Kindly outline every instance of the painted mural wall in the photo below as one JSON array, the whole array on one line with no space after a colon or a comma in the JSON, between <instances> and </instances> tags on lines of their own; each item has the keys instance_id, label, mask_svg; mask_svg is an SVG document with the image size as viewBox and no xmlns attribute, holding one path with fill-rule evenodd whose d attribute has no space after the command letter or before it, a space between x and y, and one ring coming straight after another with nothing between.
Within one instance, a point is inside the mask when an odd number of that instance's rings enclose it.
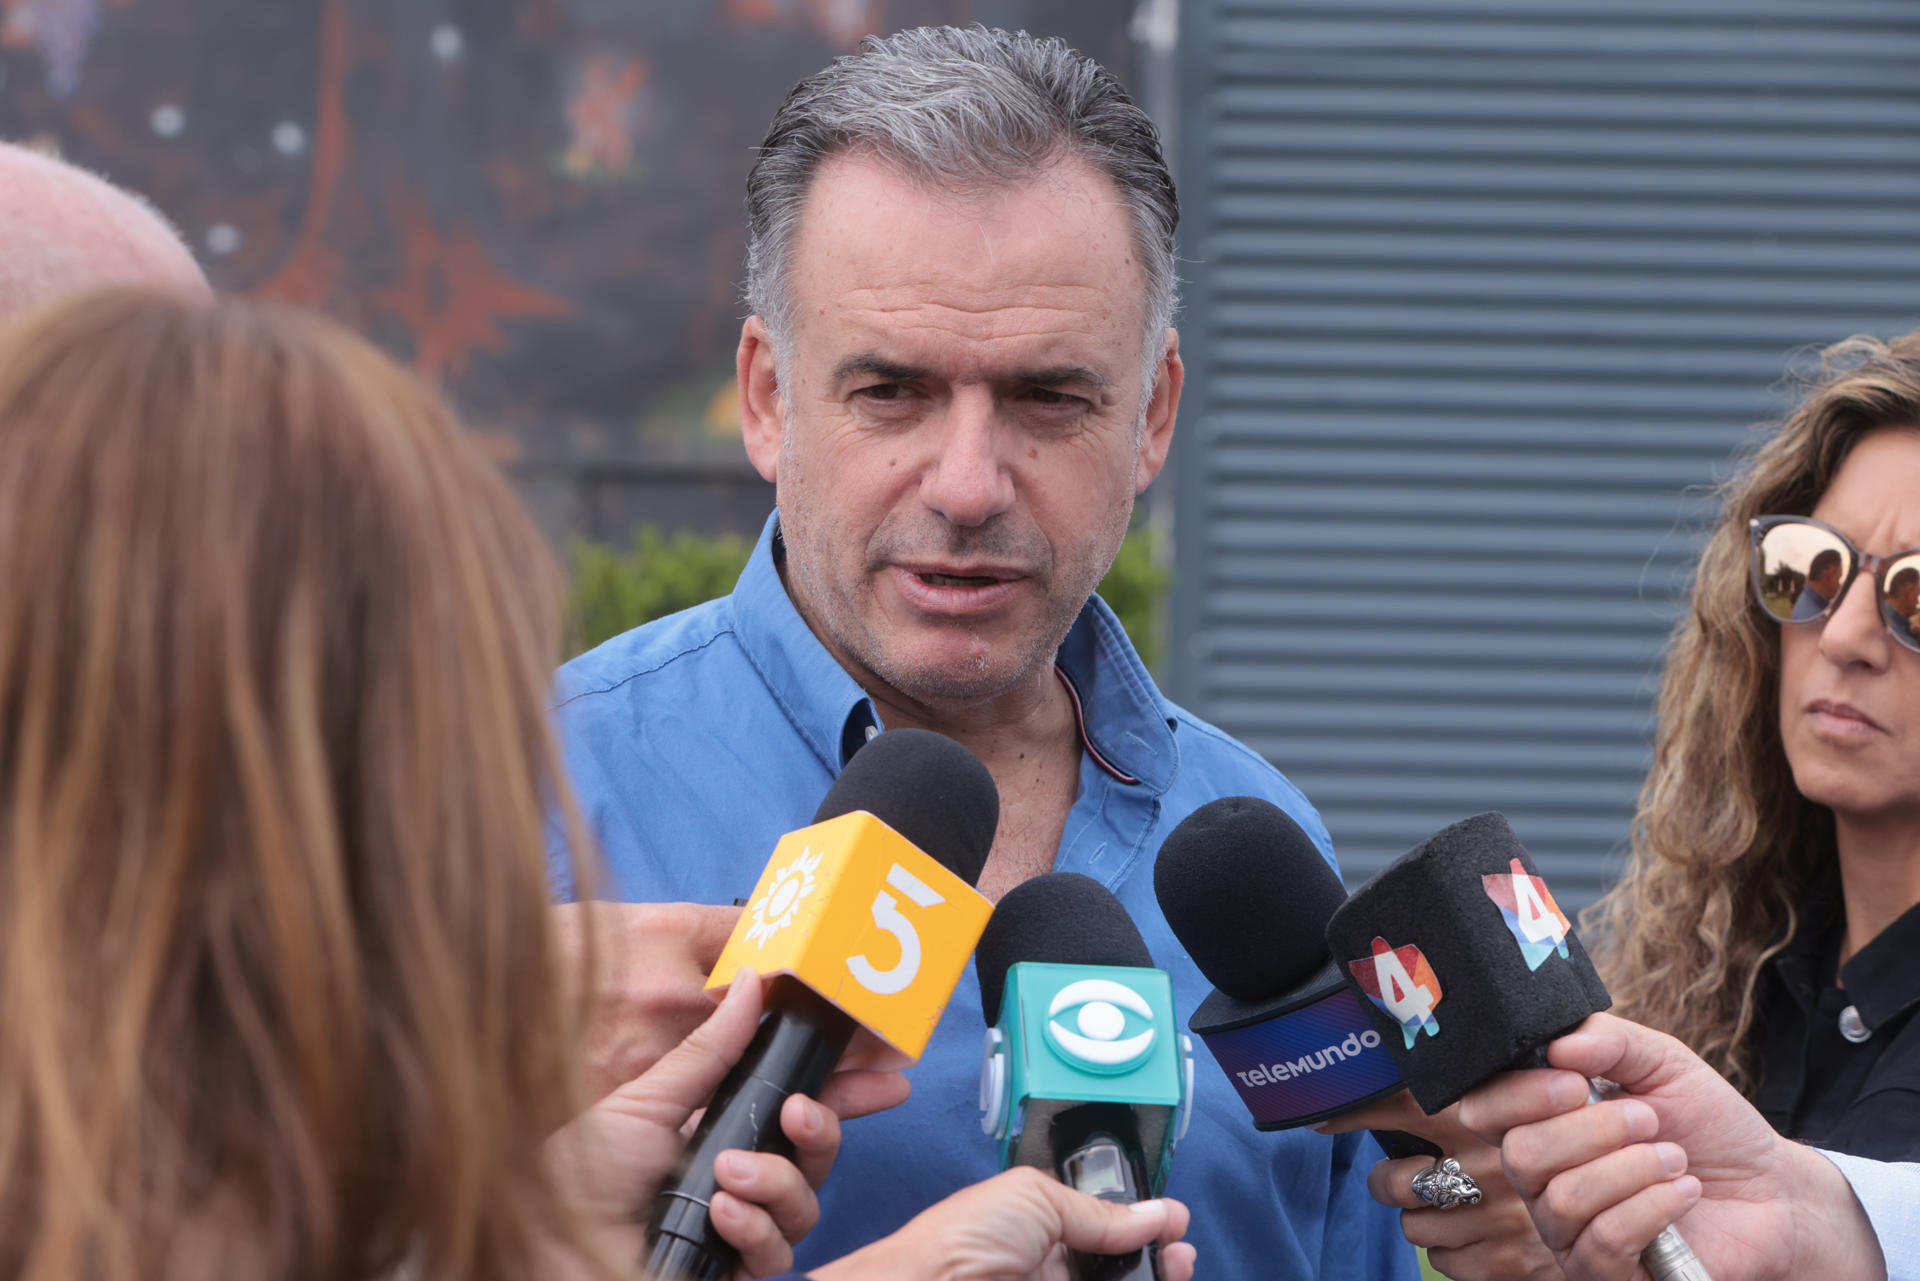
<instances>
[{"instance_id":1,"label":"painted mural wall","mask_svg":"<svg viewBox=\"0 0 1920 1281\"><path fill-rule=\"evenodd\" d=\"M703 529L757 525L771 499L741 458L732 392L744 176L767 120L792 82L871 33L931 22L978 22L1060 34L1132 80L1131 0L217 0L0 0L0 136L55 151L147 195L179 226L219 287L319 307L353 325L444 386L513 467L551 529L619 540L638 519Z\"/></svg>"}]
</instances>

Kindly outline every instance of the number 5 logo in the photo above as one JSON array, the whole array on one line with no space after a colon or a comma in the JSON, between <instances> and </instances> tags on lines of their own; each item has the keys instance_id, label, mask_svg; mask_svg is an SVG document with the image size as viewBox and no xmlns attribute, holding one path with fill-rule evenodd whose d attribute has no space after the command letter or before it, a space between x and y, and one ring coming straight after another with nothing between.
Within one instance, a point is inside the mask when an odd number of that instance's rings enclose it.
<instances>
[{"instance_id":1,"label":"number 5 logo","mask_svg":"<svg viewBox=\"0 0 1920 1281\"><path fill-rule=\"evenodd\" d=\"M921 962L921 946L918 934L911 921L900 911L895 896L884 889L877 893L871 908L875 926L896 938L900 948L900 958L890 969L881 970L874 966L864 954L848 958L846 962L854 978L861 986L878 995L894 995L908 988L917 976ZM887 876L886 883L923 909L945 902L944 898L899 864L893 864Z\"/></svg>"}]
</instances>

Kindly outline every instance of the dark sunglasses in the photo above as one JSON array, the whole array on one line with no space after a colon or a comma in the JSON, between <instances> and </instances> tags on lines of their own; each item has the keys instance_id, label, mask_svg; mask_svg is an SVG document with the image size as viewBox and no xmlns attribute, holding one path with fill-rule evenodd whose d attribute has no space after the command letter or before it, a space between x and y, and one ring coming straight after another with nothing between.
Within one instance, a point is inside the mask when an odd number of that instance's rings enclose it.
<instances>
[{"instance_id":1,"label":"dark sunglasses","mask_svg":"<svg viewBox=\"0 0 1920 1281\"><path fill-rule=\"evenodd\" d=\"M1790 624L1819 621L1828 618L1863 567L1871 574L1881 619L1894 640L1909 649L1920 653L1920 640L1910 619L1920 613L1920 556L1920 547L1881 556L1862 553L1837 530L1806 516L1776 515L1754 518L1750 523L1750 585L1761 608L1779 622ZM1894 603L1895 596L1907 596L1912 602L1904 611Z\"/></svg>"}]
</instances>

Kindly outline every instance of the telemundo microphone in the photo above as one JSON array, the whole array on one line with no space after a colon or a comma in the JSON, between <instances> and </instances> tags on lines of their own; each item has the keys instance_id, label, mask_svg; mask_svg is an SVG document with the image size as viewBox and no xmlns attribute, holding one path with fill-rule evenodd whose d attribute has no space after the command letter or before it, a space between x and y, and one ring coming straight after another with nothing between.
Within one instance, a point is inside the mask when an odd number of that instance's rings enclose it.
<instances>
[{"instance_id":1,"label":"telemundo microphone","mask_svg":"<svg viewBox=\"0 0 1920 1281\"><path fill-rule=\"evenodd\" d=\"M1215 989L1188 1020L1237 1092L1259 1131L1283 1130L1311 1125L1388 1096L1404 1086L1399 1069L1368 1015L1335 966L1324 941L1327 920L1346 899L1346 889L1311 838L1278 807L1260 798L1240 796L1217 799L1195 810L1168 835L1155 861L1155 894L1174 934ZM1438 1146L1398 1130L1372 1132L1391 1157L1442 1156Z\"/></svg>"},{"instance_id":2,"label":"telemundo microphone","mask_svg":"<svg viewBox=\"0 0 1920 1281\"><path fill-rule=\"evenodd\" d=\"M723 989L741 967L770 978L763 1017L752 1042L718 1088L676 1168L655 1199L644 1269L650 1277L707 1281L730 1270L738 1254L715 1230L710 1217L714 1159L727 1148L793 1154L778 1117L788 1094L817 1095L859 1026L915 1060L924 1050L993 908L974 888L993 841L998 819L998 791L982 763L958 743L929 731L905 729L878 734L854 755L822 801L812 825L781 837L706 986Z\"/></svg>"},{"instance_id":3,"label":"telemundo microphone","mask_svg":"<svg viewBox=\"0 0 1920 1281\"><path fill-rule=\"evenodd\" d=\"M1075 873L1048 873L1021 883L1001 898L978 945L976 965L988 1029L981 1076L982 1128L997 1141L1001 1168L1023 1164L1053 1171L1063 1183L1104 1200L1125 1204L1158 1195L1169 1172L1173 1148L1189 1122L1193 1088L1190 1041L1176 1027L1170 978L1157 968L1134 923L1114 896L1096 881ZM1110 1257L1069 1251L1068 1269L1075 1281L1143 1281L1160 1276L1156 1246Z\"/></svg>"},{"instance_id":4,"label":"telemundo microphone","mask_svg":"<svg viewBox=\"0 0 1920 1281\"><path fill-rule=\"evenodd\" d=\"M1486 812L1445 828L1364 883L1328 922L1325 936L1333 955L1395 1060L1414 1099L1431 1115L1494 1075L1512 1068L1546 1067L1545 1047L1612 1002L1585 949L1504 816ZM1642 1261L1657 1281L1712 1281L1678 1232L1670 1225L1642 1252ZM1590 1103L1606 1097L1592 1086Z\"/></svg>"}]
</instances>

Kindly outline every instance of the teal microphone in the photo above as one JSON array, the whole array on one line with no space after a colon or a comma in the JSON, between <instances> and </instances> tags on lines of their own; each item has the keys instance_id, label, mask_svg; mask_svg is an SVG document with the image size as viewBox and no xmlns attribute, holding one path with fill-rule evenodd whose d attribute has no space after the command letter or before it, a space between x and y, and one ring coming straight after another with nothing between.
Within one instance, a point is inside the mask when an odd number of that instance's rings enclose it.
<instances>
[{"instance_id":1,"label":"teal microphone","mask_svg":"<svg viewBox=\"0 0 1920 1281\"><path fill-rule=\"evenodd\" d=\"M1002 1169L1023 1163L1052 1171L1062 1182L1102 1199L1126 1203L1159 1195L1170 1169L1172 1153L1189 1120L1193 1090L1192 1043L1176 1022L1170 978L1156 967L1136 927L1113 895L1091 877L1055 872L1025 881L1001 898L974 953L988 1028L979 1093L983 1130L995 1140ZM1069 1271L1077 1281L1157 1278L1157 1253L1151 1248L1125 1256L1069 1255Z\"/></svg>"}]
</instances>

